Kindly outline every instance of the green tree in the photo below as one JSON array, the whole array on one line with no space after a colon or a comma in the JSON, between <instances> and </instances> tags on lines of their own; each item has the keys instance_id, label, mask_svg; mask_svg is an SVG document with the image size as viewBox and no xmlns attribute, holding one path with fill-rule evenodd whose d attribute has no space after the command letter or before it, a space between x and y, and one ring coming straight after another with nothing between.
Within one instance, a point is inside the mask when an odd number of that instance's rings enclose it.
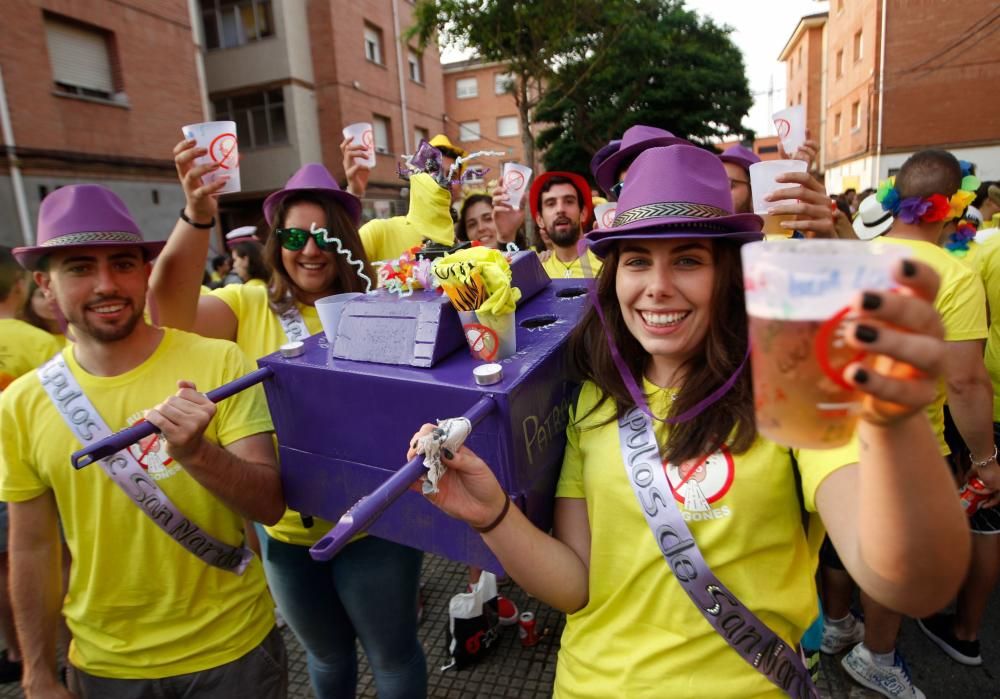
<instances>
[{"instance_id":1,"label":"green tree","mask_svg":"<svg viewBox=\"0 0 1000 699\"><path fill-rule=\"evenodd\" d=\"M513 79L509 88L517 104L526 164L535 168L535 152L531 126L533 110L545 93L547 83L555 77L558 66L568 63L577 64L604 38L605 3L598 0L418 0L414 10L414 26L407 31L407 38L416 36L423 47L436 40L439 30L444 33L445 43L458 49L472 49L481 60L506 63ZM562 89L571 94L575 87L563 84Z\"/></svg>"},{"instance_id":2,"label":"green tree","mask_svg":"<svg viewBox=\"0 0 1000 699\"><path fill-rule=\"evenodd\" d=\"M591 154L633 125L644 124L658 126L703 145L714 137L750 136L740 125L752 102L741 53L728 36L731 31L685 8L681 0L627 0L615 11L625 18L594 50L565 61L550 80L547 91L535 110L534 121L552 124L538 135L537 145L545 150L544 161L547 169L588 173Z\"/></svg>"}]
</instances>

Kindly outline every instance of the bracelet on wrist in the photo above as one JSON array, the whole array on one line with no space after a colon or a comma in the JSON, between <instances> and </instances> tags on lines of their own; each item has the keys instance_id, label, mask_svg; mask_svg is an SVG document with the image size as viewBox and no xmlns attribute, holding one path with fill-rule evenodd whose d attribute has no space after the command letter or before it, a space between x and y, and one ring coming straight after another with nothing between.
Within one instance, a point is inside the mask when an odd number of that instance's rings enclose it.
<instances>
[{"instance_id":1,"label":"bracelet on wrist","mask_svg":"<svg viewBox=\"0 0 1000 699\"><path fill-rule=\"evenodd\" d=\"M481 534L484 534L489 532L496 528L505 518L510 509L511 501L510 495L505 493L505 502L498 516L488 525L484 527L472 527Z\"/></svg>"},{"instance_id":2,"label":"bracelet on wrist","mask_svg":"<svg viewBox=\"0 0 1000 699\"><path fill-rule=\"evenodd\" d=\"M216 224L216 218L213 216L211 220L207 223L202 223L191 220L186 214L184 208L182 208L179 213L179 217L186 223L196 228L205 230L214 228Z\"/></svg>"},{"instance_id":3,"label":"bracelet on wrist","mask_svg":"<svg viewBox=\"0 0 1000 699\"><path fill-rule=\"evenodd\" d=\"M980 461L973 460L970 452L970 457L971 463L974 468L983 468L987 466L991 463L997 463L998 453L997 447L998 446L994 445L994 450L993 454L984 460Z\"/></svg>"}]
</instances>

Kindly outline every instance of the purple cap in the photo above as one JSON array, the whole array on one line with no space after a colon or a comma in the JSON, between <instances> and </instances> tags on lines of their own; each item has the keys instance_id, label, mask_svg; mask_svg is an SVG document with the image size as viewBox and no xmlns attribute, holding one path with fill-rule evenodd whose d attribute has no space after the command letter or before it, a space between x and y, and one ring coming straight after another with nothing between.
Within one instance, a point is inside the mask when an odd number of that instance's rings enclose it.
<instances>
[{"instance_id":1,"label":"purple cap","mask_svg":"<svg viewBox=\"0 0 1000 699\"><path fill-rule=\"evenodd\" d=\"M341 189L326 167L318 163L308 163L295 172L287 182L284 188L273 193L266 198L263 205L264 216L269 226L274 226L273 218L280 204L288 197L304 193L309 193L332 199L344 208L356 226L360 224L361 202L357 197Z\"/></svg>"},{"instance_id":2,"label":"purple cap","mask_svg":"<svg viewBox=\"0 0 1000 699\"><path fill-rule=\"evenodd\" d=\"M696 237L734 239L743 242L762 239L763 219L753 214L734 214L729 181L721 162L714 154L692 145L675 145L648 149L639 154L630 167L627 187L623 188L612 228L594 230L587 237L588 244L595 254L603 257L617 240L640 238L683 238Z\"/></svg>"},{"instance_id":3,"label":"purple cap","mask_svg":"<svg viewBox=\"0 0 1000 699\"><path fill-rule=\"evenodd\" d=\"M681 144L689 144L688 140L675 136L667 130L645 125L636 125L625 131L618 150L604 159L593 171L596 181L604 192L609 193L616 182L618 173L629 164L629 162L646 149Z\"/></svg>"},{"instance_id":4,"label":"purple cap","mask_svg":"<svg viewBox=\"0 0 1000 699\"><path fill-rule=\"evenodd\" d=\"M731 163L739 166L748 171L750 165L761 161L761 158L751 150L739 144L737 144L728 148L720 154L718 156L721 161Z\"/></svg>"},{"instance_id":5,"label":"purple cap","mask_svg":"<svg viewBox=\"0 0 1000 699\"><path fill-rule=\"evenodd\" d=\"M597 151L591 160L590 165L590 170L596 181L597 175L597 171L600 166L605 160L618 151L621 145L621 139L614 139Z\"/></svg>"},{"instance_id":6,"label":"purple cap","mask_svg":"<svg viewBox=\"0 0 1000 699\"><path fill-rule=\"evenodd\" d=\"M41 259L58 249L69 247L111 246L139 246L151 258L156 256L165 245L165 241L145 241L141 231L122 200L110 190L103 186L91 184L81 184L61 187L44 198L40 206L37 230L37 245L15 248L12 252L21 265L30 270L35 270Z\"/></svg>"}]
</instances>

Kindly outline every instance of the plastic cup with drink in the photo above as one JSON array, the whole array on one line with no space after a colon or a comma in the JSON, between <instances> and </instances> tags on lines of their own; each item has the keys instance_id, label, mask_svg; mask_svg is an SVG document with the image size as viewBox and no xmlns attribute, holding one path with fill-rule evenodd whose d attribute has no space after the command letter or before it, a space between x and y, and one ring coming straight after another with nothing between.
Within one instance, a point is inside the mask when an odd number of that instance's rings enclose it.
<instances>
[{"instance_id":1,"label":"plastic cup with drink","mask_svg":"<svg viewBox=\"0 0 1000 699\"><path fill-rule=\"evenodd\" d=\"M339 326L340 319L346 304L355 299L365 295L359 292L347 292L320 298L315 303L315 308L320 319L323 330L330 347L334 346Z\"/></svg>"},{"instance_id":2,"label":"plastic cup with drink","mask_svg":"<svg viewBox=\"0 0 1000 699\"><path fill-rule=\"evenodd\" d=\"M213 163L219 163L218 169L203 176L202 179L205 184L210 184L223 177L228 177L228 181L216 194L241 192L238 143L235 121L214 121L185 125L180 128L185 139L195 140L197 147L206 149L209 153L195 159L194 165L198 166Z\"/></svg>"},{"instance_id":3,"label":"plastic cup with drink","mask_svg":"<svg viewBox=\"0 0 1000 699\"><path fill-rule=\"evenodd\" d=\"M769 160L751 164L749 168L754 213L762 217L764 221L763 233L767 239L778 238L789 238L794 231L780 227L781 222L795 219L795 214L786 214L768 215L768 209L780 205L780 202L767 202L765 197L775 191L795 186L794 184L776 182L776 178L783 174L791 172L806 172L807 165L804 161L796 160Z\"/></svg>"},{"instance_id":4,"label":"plastic cup with drink","mask_svg":"<svg viewBox=\"0 0 1000 699\"><path fill-rule=\"evenodd\" d=\"M747 244L742 250L746 304L749 321L752 372L757 428L761 434L777 443L793 447L822 449L840 447L852 438L862 406L863 394L845 381L842 374L849 363L866 360L866 354L848 346L844 336L850 305L860 291L889 291L896 286L891 274L906 255L906 248L883 244L857 241L793 240Z\"/></svg>"},{"instance_id":5,"label":"plastic cup with drink","mask_svg":"<svg viewBox=\"0 0 1000 699\"><path fill-rule=\"evenodd\" d=\"M520 209L523 197L527 191L529 182L532 174L532 169L526 166L515 163L505 163L503 168L502 177L502 183L506 191L508 202L512 209L516 210Z\"/></svg>"},{"instance_id":6,"label":"plastic cup with drink","mask_svg":"<svg viewBox=\"0 0 1000 699\"><path fill-rule=\"evenodd\" d=\"M354 145L361 144L365 146L367 150L367 157L355 157L354 162L370 169L376 166L376 159L374 143L374 133L372 123L361 122L349 125L343 128L342 133L345 138L351 138Z\"/></svg>"}]
</instances>

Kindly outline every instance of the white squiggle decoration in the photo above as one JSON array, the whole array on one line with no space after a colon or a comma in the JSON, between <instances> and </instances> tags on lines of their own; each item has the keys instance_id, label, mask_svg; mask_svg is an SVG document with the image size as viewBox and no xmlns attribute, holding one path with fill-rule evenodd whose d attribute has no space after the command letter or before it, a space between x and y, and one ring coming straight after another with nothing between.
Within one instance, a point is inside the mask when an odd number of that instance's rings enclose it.
<instances>
[{"instance_id":1,"label":"white squiggle decoration","mask_svg":"<svg viewBox=\"0 0 1000 699\"><path fill-rule=\"evenodd\" d=\"M516 253L520 251L520 249L514 241L506 243L506 253Z\"/></svg>"},{"instance_id":2,"label":"white squiggle decoration","mask_svg":"<svg viewBox=\"0 0 1000 699\"><path fill-rule=\"evenodd\" d=\"M504 152L488 151L476 151L464 157L458 156L451 166L448 173L448 181L451 181L454 177L456 172L460 170L462 165L478 157L487 156L504 157L508 154Z\"/></svg>"},{"instance_id":3,"label":"white squiggle decoration","mask_svg":"<svg viewBox=\"0 0 1000 699\"><path fill-rule=\"evenodd\" d=\"M331 236L325 227L318 227L312 221L310 231L313 235L322 231L324 241L328 244L335 243L337 253L346 257L349 264L356 267L358 276L364 280L367 284L366 293L372 293L374 285L371 279L365 274L363 262L354 258L350 250L345 248L341 240L337 237Z\"/></svg>"}]
</instances>

